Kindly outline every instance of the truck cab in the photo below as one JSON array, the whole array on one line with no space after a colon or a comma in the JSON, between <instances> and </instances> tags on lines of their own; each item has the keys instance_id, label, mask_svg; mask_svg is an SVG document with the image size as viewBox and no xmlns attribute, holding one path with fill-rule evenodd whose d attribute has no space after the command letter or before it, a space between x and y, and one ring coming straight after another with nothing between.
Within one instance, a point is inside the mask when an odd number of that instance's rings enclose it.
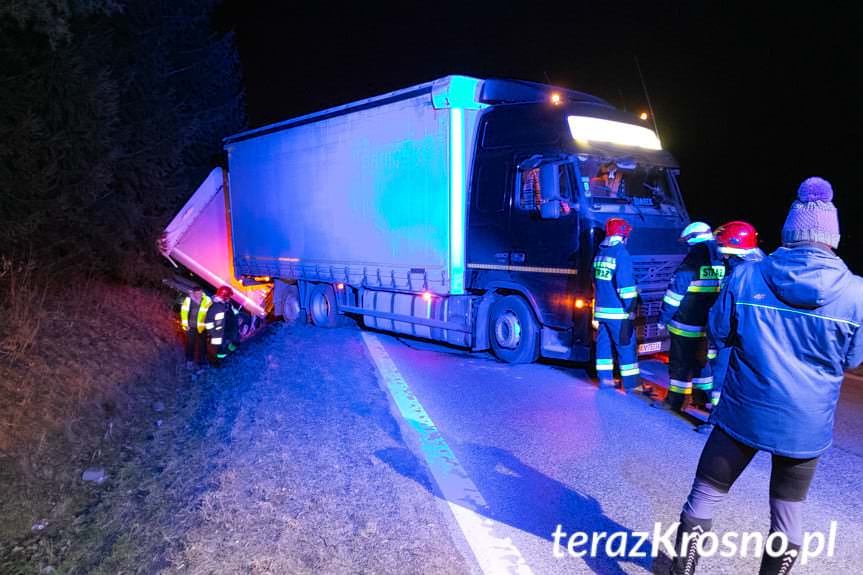
<instances>
[{"instance_id":1,"label":"truck cab","mask_svg":"<svg viewBox=\"0 0 863 575\"><path fill-rule=\"evenodd\" d=\"M518 295L528 303L536 325L522 325L513 309L502 313L490 303L479 311L490 315L487 322L478 317L476 347L490 347L499 355L511 353L511 360L522 361L514 336L536 328L538 356L585 362L590 357L593 334L591 326L593 292L591 265L608 217L624 217L634 228L628 243L640 292L636 321L640 355L667 350L668 342L655 328L662 296L673 271L686 252L676 238L689 221L677 184L678 165L645 123L590 95L523 82L486 80L484 91L491 106L479 118L469 201L465 287L477 294Z\"/></svg>"}]
</instances>

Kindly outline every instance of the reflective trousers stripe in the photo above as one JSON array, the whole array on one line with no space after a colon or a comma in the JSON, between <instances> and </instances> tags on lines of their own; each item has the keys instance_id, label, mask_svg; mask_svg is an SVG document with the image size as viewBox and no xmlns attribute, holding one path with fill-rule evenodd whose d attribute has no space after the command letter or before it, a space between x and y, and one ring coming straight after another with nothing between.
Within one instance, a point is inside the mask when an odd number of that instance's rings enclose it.
<instances>
[{"instance_id":1,"label":"reflective trousers stripe","mask_svg":"<svg viewBox=\"0 0 863 575\"><path fill-rule=\"evenodd\" d=\"M625 368L625 366L621 366L620 371L620 375L623 377L638 375L640 374L640 370L637 365L633 368Z\"/></svg>"},{"instance_id":2,"label":"reflective trousers stripe","mask_svg":"<svg viewBox=\"0 0 863 575\"><path fill-rule=\"evenodd\" d=\"M708 349L707 356L707 360L711 360L716 358L718 354L717 350L710 348L712 349Z\"/></svg>"},{"instance_id":3,"label":"reflective trousers stripe","mask_svg":"<svg viewBox=\"0 0 863 575\"><path fill-rule=\"evenodd\" d=\"M680 305L680 301L669 297L668 295L667 295L663 297L663 302L674 307L679 307Z\"/></svg>"},{"instance_id":4,"label":"reflective trousers stripe","mask_svg":"<svg viewBox=\"0 0 863 575\"><path fill-rule=\"evenodd\" d=\"M714 381L712 376L703 377L693 378L692 381L693 386L698 389L703 389L712 387Z\"/></svg>"},{"instance_id":5,"label":"reflective trousers stripe","mask_svg":"<svg viewBox=\"0 0 863 575\"><path fill-rule=\"evenodd\" d=\"M703 326L693 326L672 320L667 327L668 331L679 336L692 338L703 337L707 334Z\"/></svg>"},{"instance_id":6,"label":"reflective trousers stripe","mask_svg":"<svg viewBox=\"0 0 863 575\"><path fill-rule=\"evenodd\" d=\"M217 338L213 337L215 338L211 338L210 343L213 345L219 345L222 343L223 339L224 338L219 337Z\"/></svg>"},{"instance_id":7,"label":"reflective trousers stripe","mask_svg":"<svg viewBox=\"0 0 863 575\"><path fill-rule=\"evenodd\" d=\"M681 394L688 395L692 394L692 383L688 381L684 381L672 379L670 378L669 391Z\"/></svg>"}]
</instances>

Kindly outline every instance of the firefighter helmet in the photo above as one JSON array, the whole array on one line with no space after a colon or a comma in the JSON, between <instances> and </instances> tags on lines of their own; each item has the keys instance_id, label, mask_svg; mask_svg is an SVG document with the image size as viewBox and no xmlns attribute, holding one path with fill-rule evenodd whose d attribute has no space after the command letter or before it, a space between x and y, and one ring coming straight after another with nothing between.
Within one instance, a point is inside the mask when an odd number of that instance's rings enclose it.
<instances>
[{"instance_id":1,"label":"firefighter helmet","mask_svg":"<svg viewBox=\"0 0 863 575\"><path fill-rule=\"evenodd\" d=\"M221 299L226 300L230 299L233 295L233 291L231 287L224 285L218 288L215 295Z\"/></svg>"},{"instance_id":2,"label":"firefighter helmet","mask_svg":"<svg viewBox=\"0 0 863 575\"><path fill-rule=\"evenodd\" d=\"M714 239L712 231L709 225L700 221L689 223L680 234L680 239L684 241L690 246L695 244Z\"/></svg>"},{"instance_id":3,"label":"firefighter helmet","mask_svg":"<svg viewBox=\"0 0 863 575\"><path fill-rule=\"evenodd\" d=\"M757 248L757 230L750 224L743 221L734 221L721 225L714 233L721 253L729 255L743 255L752 250Z\"/></svg>"},{"instance_id":4,"label":"firefighter helmet","mask_svg":"<svg viewBox=\"0 0 863 575\"><path fill-rule=\"evenodd\" d=\"M605 225L606 237L614 236L615 235L627 238L633 227L625 220L621 218L609 218Z\"/></svg>"}]
</instances>

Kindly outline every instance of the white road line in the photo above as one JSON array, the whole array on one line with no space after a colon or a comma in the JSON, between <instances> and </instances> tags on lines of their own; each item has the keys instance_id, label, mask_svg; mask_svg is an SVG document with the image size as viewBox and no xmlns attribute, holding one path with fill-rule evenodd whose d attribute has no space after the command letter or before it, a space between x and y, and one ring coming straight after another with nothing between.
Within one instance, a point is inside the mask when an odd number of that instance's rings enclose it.
<instances>
[{"instance_id":1,"label":"white road line","mask_svg":"<svg viewBox=\"0 0 863 575\"><path fill-rule=\"evenodd\" d=\"M370 332L362 332L363 339L386 387L391 394L402 416L418 434L421 448L433 476L439 488L485 575L511 574L522 575L532 575L532 571L519 551L510 538L495 535L496 522L479 514L489 507L445 440L414 394L377 337Z\"/></svg>"}]
</instances>

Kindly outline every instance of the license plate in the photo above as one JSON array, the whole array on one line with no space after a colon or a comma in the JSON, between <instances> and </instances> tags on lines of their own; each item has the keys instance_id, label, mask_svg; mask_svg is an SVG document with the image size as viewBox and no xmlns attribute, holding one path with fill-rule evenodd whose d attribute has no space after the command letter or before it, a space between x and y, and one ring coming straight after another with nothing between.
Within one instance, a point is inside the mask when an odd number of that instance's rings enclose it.
<instances>
[{"instance_id":1,"label":"license plate","mask_svg":"<svg viewBox=\"0 0 863 575\"><path fill-rule=\"evenodd\" d=\"M637 352L638 354L642 354L658 352L661 350L662 345L662 341L655 341L638 345Z\"/></svg>"}]
</instances>

